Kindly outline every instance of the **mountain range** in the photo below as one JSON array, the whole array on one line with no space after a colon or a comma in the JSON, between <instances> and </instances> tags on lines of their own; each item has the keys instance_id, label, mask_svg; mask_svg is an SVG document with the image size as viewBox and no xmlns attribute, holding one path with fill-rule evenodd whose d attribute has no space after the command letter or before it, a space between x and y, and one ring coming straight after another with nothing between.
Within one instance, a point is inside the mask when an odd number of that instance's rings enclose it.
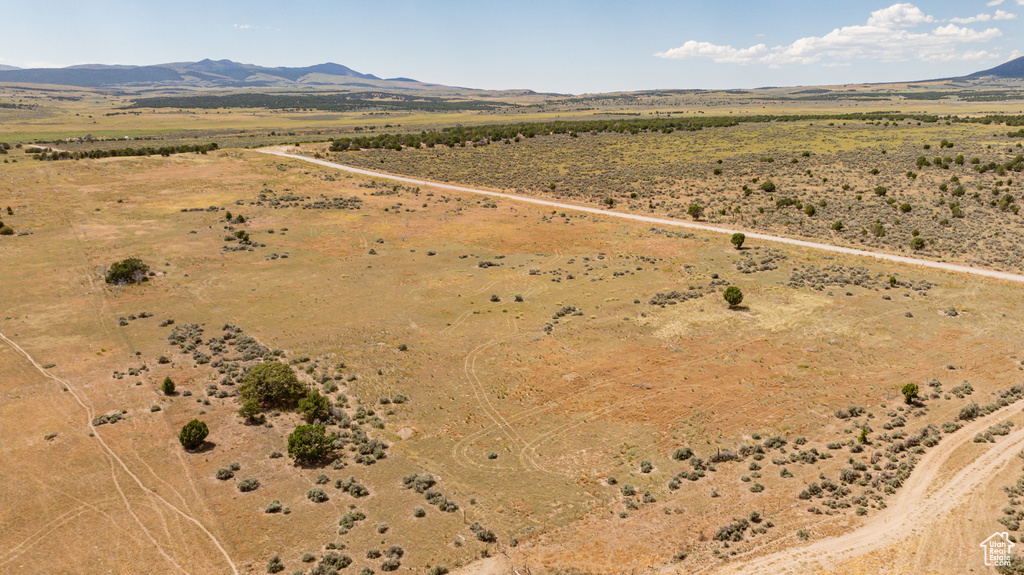
<instances>
[{"instance_id":1,"label":"mountain range","mask_svg":"<svg viewBox=\"0 0 1024 575\"><path fill-rule=\"evenodd\" d=\"M0 64L0 83L48 84L92 88L190 88L213 87L225 88L240 87L357 87L425 90L449 88L442 85L426 83L403 77L383 79L371 74L360 73L346 66L330 62L306 67L267 67L224 60L205 59L198 62L182 62L143 66L87 64L58 68L20 68ZM942 80L976 80L985 78L1024 79L1024 57L1020 57L990 69L959 77Z\"/></svg>"},{"instance_id":2,"label":"mountain range","mask_svg":"<svg viewBox=\"0 0 1024 575\"><path fill-rule=\"evenodd\" d=\"M421 82L408 78L395 78L383 79L371 74L364 74L337 63L326 63L304 67L267 67L224 60L205 59L198 62L186 62L139 66L88 64L59 68L37 68L25 69L0 65L0 82L62 85L93 88L116 87L148 87L152 86L213 87L315 86L319 85L340 86L429 88L436 85Z\"/></svg>"}]
</instances>

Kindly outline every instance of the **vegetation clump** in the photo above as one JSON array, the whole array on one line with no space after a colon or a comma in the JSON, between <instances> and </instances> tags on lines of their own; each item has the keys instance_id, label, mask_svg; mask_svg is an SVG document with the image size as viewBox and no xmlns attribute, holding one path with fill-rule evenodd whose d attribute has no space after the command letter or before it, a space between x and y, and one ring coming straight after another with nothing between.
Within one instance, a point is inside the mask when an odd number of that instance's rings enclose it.
<instances>
[{"instance_id":1,"label":"vegetation clump","mask_svg":"<svg viewBox=\"0 0 1024 575\"><path fill-rule=\"evenodd\" d=\"M202 445L209 432L207 425L202 421L197 419L193 419L185 424L181 430L178 437L181 444L186 450L193 450Z\"/></svg>"},{"instance_id":2,"label":"vegetation clump","mask_svg":"<svg viewBox=\"0 0 1024 575\"><path fill-rule=\"evenodd\" d=\"M743 294L739 287L735 286L730 286L724 291L723 296L731 308L734 308L740 304L743 300Z\"/></svg>"},{"instance_id":3,"label":"vegetation clump","mask_svg":"<svg viewBox=\"0 0 1024 575\"><path fill-rule=\"evenodd\" d=\"M298 462L318 462L326 459L334 452L334 437L326 434L326 428L322 425L307 425L297 426L288 437L288 455Z\"/></svg>"},{"instance_id":4,"label":"vegetation clump","mask_svg":"<svg viewBox=\"0 0 1024 575\"><path fill-rule=\"evenodd\" d=\"M277 361L261 362L252 367L244 377L239 387L239 391L243 399L243 408L246 402L254 402L257 408L279 407L288 408L296 406L300 400L307 395L307 389L298 379L293 370L286 364Z\"/></svg>"},{"instance_id":5,"label":"vegetation clump","mask_svg":"<svg viewBox=\"0 0 1024 575\"><path fill-rule=\"evenodd\" d=\"M109 267L106 273L105 278L106 283L113 285L120 285L140 283L146 281L150 268L139 258L131 257L114 263Z\"/></svg>"}]
</instances>

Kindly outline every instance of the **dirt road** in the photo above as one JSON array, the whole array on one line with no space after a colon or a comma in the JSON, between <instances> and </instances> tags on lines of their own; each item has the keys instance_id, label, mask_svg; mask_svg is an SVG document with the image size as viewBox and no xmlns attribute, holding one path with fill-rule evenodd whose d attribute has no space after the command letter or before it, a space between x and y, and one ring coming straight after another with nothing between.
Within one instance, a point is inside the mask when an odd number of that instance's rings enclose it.
<instances>
[{"instance_id":1,"label":"dirt road","mask_svg":"<svg viewBox=\"0 0 1024 575\"><path fill-rule=\"evenodd\" d=\"M781 551L746 560L741 556L711 570L722 573L804 573L833 568L840 563L899 543L901 539L939 522L965 502L1024 449L1024 428L1017 429L994 444L978 445L983 452L948 479L940 479L958 448L971 444L976 434L1020 411L1021 406L1014 404L967 424L924 455L908 480L884 510L871 517L860 527L841 536L824 539L802 546L798 544ZM387 179L403 183L495 197L549 207L631 220L658 225L682 227L726 234L742 231L750 238L820 250L1024 283L1024 275L884 253L861 250L796 239L694 223L619 212L394 175L351 167L327 161L290 154L277 150L260 151L362 175Z\"/></svg>"},{"instance_id":2,"label":"dirt road","mask_svg":"<svg viewBox=\"0 0 1024 575\"><path fill-rule=\"evenodd\" d=\"M673 226L725 234L744 233L748 239L755 239L850 255L868 257L895 262L1024 283L1024 275L975 267L845 247L736 229L614 211L592 207L559 202L419 179L362 169L327 161L288 153L272 148L257 150L263 153L294 159L362 175L387 179L403 183L495 197L554 208L594 214L599 216L620 218L658 225Z\"/></svg>"},{"instance_id":3,"label":"dirt road","mask_svg":"<svg viewBox=\"0 0 1024 575\"><path fill-rule=\"evenodd\" d=\"M843 535L818 541L802 547L798 546L747 561L735 560L718 568L716 572L750 574L815 573L841 561L851 559L887 547L898 545L900 540L936 522L941 521L980 488L1024 449L1024 428L1015 430L994 444L983 444L987 449L970 463L946 481L939 482L938 477L956 450L966 444L970 444L977 434L1021 411L1020 404L1012 404L986 417L975 420L954 433L945 436L942 441L923 456L907 481L885 509L869 519L859 528Z\"/></svg>"}]
</instances>

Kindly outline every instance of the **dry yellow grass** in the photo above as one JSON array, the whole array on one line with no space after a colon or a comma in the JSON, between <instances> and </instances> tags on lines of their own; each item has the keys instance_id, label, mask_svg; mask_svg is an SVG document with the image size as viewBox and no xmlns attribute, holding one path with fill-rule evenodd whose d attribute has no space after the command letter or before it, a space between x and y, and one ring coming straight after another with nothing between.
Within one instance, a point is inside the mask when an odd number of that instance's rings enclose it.
<instances>
[{"instance_id":1,"label":"dry yellow grass","mask_svg":"<svg viewBox=\"0 0 1024 575\"><path fill-rule=\"evenodd\" d=\"M690 549L686 570L715 562L708 537L731 518L759 508L777 527L732 548L741 551L821 521L795 495L821 472L834 475L848 454L812 465L789 465L795 477L784 480L766 458L760 495L740 480L750 462L728 464L675 492L665 485L685 464L670 459L675 447L690 445L700 457L772 434L808 437L811 446L854 438L855 430L831 414L851 403L867 406L881 426L905 382L940 378L947 389L969 378L979 401L1017 381L1020 286L788 249L779 269L748 275L734 270L742 255L717 236L671 237L632 224L544 212L530 207L437 191L401 189L240 150L208 155L70 162L0 164L0 203L16 213L2 219L27 235L0 238L0 266L7 271L0 331L69 384L86 407L7 346L0 345L0 418L3 428L0 525L0 571L32 571L57 564L96 571L230 573L219 543L240 572L259 573L276 553L293 572L304 552L322 553L328 542L343 541L356 569L377 566L365 550L401 544L406 567L467 564L485 548L467 528L475 520L496 532L503 547L517 537L515 557L537 571L619 572L667 564L677 550ZM170 348L159 320L205 324L207 338L229 322L293 357L306 355L356 376L341 391L382 415L390 456L369 467L350 462L343 470L295 468L287 458L268 459L299 420L291 413L272 417L273 428L241 425L234 398L200 400L219 374ZM829 287L830 292L784 286L796 265L866 266L869 273L937 283L925 296L906 290ZM729 311L717 292L666 308L647 303L655 293L708 285L713 273L744 289L746 310ZM463 510L446 515L400 485L403 474L430 470ZM264 189L305 198L360 197L362 210L327 210L253 205ZM145 285L115 289L102 284L103 267L126 256L141 256L158 274ZM180 211L210 205L243 214L258 250L224 253L223 211ZM328 487L330 502L316 506L304 498L319 472L336 479L355 475L372 493L360 500ZM177 445L176 430L201 412L211 429L212 449L191 455ZM908 429L953 418L965 401L938 399ZM367 514L367 520L341 537L337 521L351 503ZM627 482L657 499L629 510L618 488ZM123 409L128 417L89 436L91 416ZM164 398L157 387L166 374L195 395ZM996 492L973 517L993 531ZM232 461L242 465L233 482L216 481L214 472ZM261 489L244 495L233 487L241 477L259 477ZM408 394L410 403L383 408L378 397ZM262 513L273 498L291 507L290 515ZM120 327L117 318L143 311L156 314ZM571 304L583 312L552 322L554 312ZM150 368L139 377L110 377L144 363ZM973 564L966 560L940 564L949 571ZM411 516L415 505L428 509L423 521ZM961 311L955 319L939 313L952 305ZM640 473L641 460L651 460L654 472ZM848 508L838 521L858 523Z\"/></svg>"}]
</instances>

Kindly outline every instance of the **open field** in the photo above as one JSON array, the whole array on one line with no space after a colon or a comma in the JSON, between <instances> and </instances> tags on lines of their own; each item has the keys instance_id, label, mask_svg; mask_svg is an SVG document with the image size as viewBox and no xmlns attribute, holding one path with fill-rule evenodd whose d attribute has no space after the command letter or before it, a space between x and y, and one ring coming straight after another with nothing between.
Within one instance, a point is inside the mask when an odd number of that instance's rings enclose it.
<instances>
[{"instance_id":1,"label":"open field","mask_svg":"<svg viewBox=\"0 0 1024 575\"><path fill-rule=\"evenodd\" d=\"M455 108L444 112L366 107L362 109L342 112L302 107L287 109L231 107L203 108L186 105L189 97L227 96L237 92L222 90L124 89L108 90L0 83L0 142L63 142L73 149L119 146L126 137L162 145L216 141L223 147L241 147L323 140L329 137L388 132L411 132L463 125L565 120L707 115L834 114L875 111L967 116L1024 113L1024 82L1005 80L990 82L944 82L874 85L854 84L813 89L773 88L750 90L666 90L634 93L566 95L534 93L526 90L486 91L454 88L429 92L430 96L453 102L468 102L500 107L480 110ZM343 89L298 92L293 89L267 89L260 92L272 96L340 94L358 97L369 89ZM184 98L180 107L133 107L135 101L156 97ZM89 134L99 141L77 142Z\"/></svg>"},{"instance_id":2,"label":"open field","mask_svg":"<svg viewBox=\"0 0 1024 575\"><path fill-rule=\"evenodd\" d=\"M823 568L871 570L901 551L895 570L963 573L982 564L976 545L1020 510L999 487L1016 483L1016 465L990 455L1019 442L1024 416L1013 406L988 416L960 413L973 402L990 412L1021 397L1020 284L749 240L740 251L720 236L385 181L234 148L203 155L44 162L22 160L0 164L0 218L20 234L0 237L0 263L6 271L0 328L2 457L0 571L29 571L60 564L70 572L263 573L276 554L289 574L334 551L353 559L345 572L381 571L389 547L402 546L401 570L424 573L494 555L477 566L538 572L731 572L735 561L822 542L871 522L906 501L904 482L917 464L939 485L973 464L992 472L962 488L918 535L911 554L896 546L866 547ZM438 150L341 153L346 163L504 189L537 189L556 182L550 196L597 203L616 190L617 207L655 215L677 214L699 197L709 221L901 253L912 224L934 242L922 255L1017 271L1012 248L1020 216L976 200L1019 189L1017 178L970 171L970 156L1003 163L1014 156L1006 126L825 125L748 125L683 134L549 136L522 143ZM295 465L287 455L287 436L302 420L292 411L271 412L268 425L245 425L238 413L237 372L275 350L352 420L329 430L349 434L337 463ZM886 236L842 232L821 231L840 212L882 219L889 196L913 205L903 216L885 215ZM102 281L105 267L130 255L143 259L156 274L140 286L110 287ZM968 191L959 201L968 213L947 228L931 219L951 199L936 187L955 173ZM402 482L411 473L434 475L437 491L459 506L447 513ZM194 453L180 449L176 432L194 416L210 425L209 444ZM962 154L965 166L907 168L916 156ZM775 207L782 195L822 206L814 218ZM755 177L778 184L773 200L739 188ZM744 303L730 310L719 293L729 284L743 289ZM921 402L905 406L900 390L909 381L921 387ZM350 476L369 490L364 497L335 486ZM1004 233L953 251L965 239L996 228ZM356 449L374 439L387 445L368 459ZM237 484L250 476L260 482L255 492L239 492ZM167 375L178 384L174 396L158 391ZM305 496L319 486L329 499L316 504ZM601 171L601 158L629 169ZM302 147L308 154L327 153L323 144ZM277 499L289 513L264 512ZM356 509L366 518L339 526ZM104 414L122 414L114 423L96 422ZM189 332L178 347L167 336ZM237 462L231 479L216 477ZM980 443L964 436L978 426ZM942 137L956 146L938 151Z\"/></svg>"}]
</instances>

